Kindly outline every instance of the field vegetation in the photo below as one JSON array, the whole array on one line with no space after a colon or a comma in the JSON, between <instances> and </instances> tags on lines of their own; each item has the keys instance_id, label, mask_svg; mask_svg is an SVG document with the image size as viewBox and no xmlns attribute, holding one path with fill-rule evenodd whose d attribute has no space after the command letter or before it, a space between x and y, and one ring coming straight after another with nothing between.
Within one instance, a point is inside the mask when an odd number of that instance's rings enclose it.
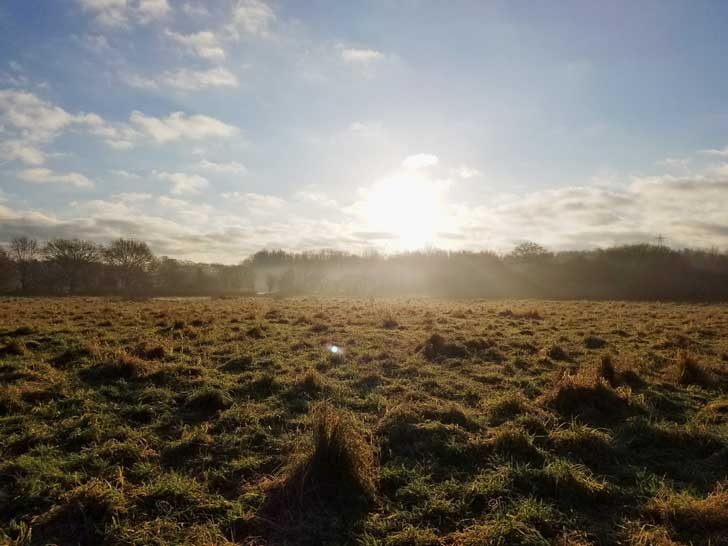
<instances>
[{"instance_id":1,"label":"field vegetation","mask_svg":"<svg viewBox=\"0 0 728 546\"><path fill-rule=\"evenodd\" d=\"M327 544L380 545L728 545L728 309L725 305L525 300L475 300L240 297L208 299L7 298L0 300L0 543L15 545Z\"/></svg>"}]
</instances>

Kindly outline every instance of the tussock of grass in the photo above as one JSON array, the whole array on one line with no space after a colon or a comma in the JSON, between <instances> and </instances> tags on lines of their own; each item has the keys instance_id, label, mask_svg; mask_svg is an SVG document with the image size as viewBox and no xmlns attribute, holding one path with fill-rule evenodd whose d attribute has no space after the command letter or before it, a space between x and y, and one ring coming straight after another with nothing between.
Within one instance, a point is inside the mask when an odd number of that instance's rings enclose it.
<instances>
[{"instance_id":1,"label":"tussock of grass","mask_svg":"<svg viewBox=\"0 0 728 546\"><path fill-rule=\"evenodd\" d=\"M526 431L521 428L511 425L503 425L496 431L489 444L497 455L505 458L532 463L538 465L544 461L544 456L534 444L533 439Z\"/></svg>"},{"instance_id":2,"label":"tussock of grass","mask_svg":"<svg viewBox=\"0 0 728 546\"><path fill-rule=\"evenodd\" d=\"M103 382L114 381L122 379L126 380L130 380L146 376L152 367L146 362L138 358L123 352L119 352L107 361L81 370L79 373L83 380Z\"/></svg>"},{"instance_id":3,"label":"tussock of grass","mask_svg":"<svg viewBox=\"0 0 728 546\"><path fill-rule=\"evenodd\" d=\"M705 498L698 498L686 492L676 493L668 489L664 489L654 498L648 502L645 508L646 514L657 522L670 526L676 535L682 539L690 540L694 544L723 544L728 533L728 491L723 484L719 486Z\"/></svg>"},{"instance_id":4,"label":"tussock of grass","mask_svg":"<svg viewBox=\"0 0 728 546\"><path fill-rule=\"evenodd\" d=\"M682 385L693 385L705 387L711 387L716 385L716 378L712 372L707 368L699 363L695 357L687 352L681 352L678 356L675 363L675 369L676 381Z\"/></svg>"},{"instance_id":5,"label":"tussock of grass","mask_svg":"<svg viewBox=\"0 0 728 546\"><path fill-rule=\"evenodd\" d=\"M463 345L458 343L448 342L442 335L435 333L430 336L422 348L423 355L429 360L436 360L446 358L463 358L469 356L468 348Z\"/></svg>"},{"instance_id":6,"label":"tussock of grass","mask_svg":"<svg viewBox=\"0 0 728 546\"><path fill-rule=\"evenodd\" d=\"M384 329L391 330L397 329L399 327L399 323L398 322L393 316L389 315L390 316L385 317L383 321L382 322L382 326Z\"/></svg>"},{"instance_id":7,"label":"tussock of grass","mask_svg":"<svg viewBox=\"0 0 728 546\"><path fill-rule=\"evenodd\" d=\"M231 373L237 373L245 371L251 369L253 362L253 358L249 355L242 355L229 360L220 366L220 370Z\"/></svg>"},{"instance_id":8,"label":"tussock of grass","mask_svg":"<svg viewBox=\"0 0 728 546\"><path fill-rule=\"evenodd\" d=\"M184 405L185 410L197 414L208 416L213 415L228 408L232 403L230 396L224 392L213 387L204 387L190 394Z\"/></svg>"},{"instance_id":9,"label":"tussock of grass","mask_svg":"<svg viewBox=\"0 0 728 546\"><path fill-rule=\"evenodd\" d=\"M502 518L485 523L475 525L464 530L453 534L449 543L453 546L504 546L508 545L529 546L549 546L549 541L544 538L538 530L527 524L511 518Z\"/></svg>"},{"instance_id":10,"label":"tussock of grass","mask_svg":"<svg viewBox=\"0 0 728 546\"><path fill-rule=\"evenodd\" d=\"M337 511L344 507L367 505L374 500L376 471L374 453L371 445L350 413L337 409L327 401L318 405L311 410L312 441L309 447L296 457L283 476L271 485L268 497L268 511L285 519L296 518L302 511L309 510L316 506L324 510Z\"/></svg>"},{"instance_id":11,"label":"tussock of grass","mask_svg":"<svg viewBox=\"0 0 728 546\"><path fill-rule=\"evenodd\" d=\"M497 313L499 317L518 319L543 320L543 317L539 311L535 309L531 309L522 311L514 311L510 309L505 309Z\"/></svg>"},{"instance_id":12,"label":"tussock of grass","mask_svg":"<svg viewBox=\"0 0 728 546\"><path fill-rule=\"evenodd\" d=\"M309 396L314 396L323 391L326 385L326 382L323 376L314 369L309 369L299 379L296 384L297 391L304 393Z\"/></svg>"},{"instance_id":13,"label":"tussock of grass","mask_svg":"<svg viewBox=\"0 0 728 546\"><path fill-rule=\"evenodd\" d=\"M609 434L582 424L572 422L568 428L557 429L549 434L548 443L555 452L561 455L578 460L590 466L602 466L613 462L614 455L613 440Z\"/></svg>"},{"instance_id":14,"label":"tussock of grass","mask_svg":"<svg viewBox=\"0 0 728 546\"><path fill-rule=\"evenodd\" d=\"M632 400L631 391L627 388L614 389L606 379L588 371L576 374L565 374L555 386L541 397L541 402L546 406L556 411L563 416L581 418L589 422L607 423L622 419L626 416L638 412L640 407Z\"/></svg>"},{"instance_id":15,"label":"tussock of grass","mask_svg":"<svg viewBox=\"0 0 728 546\"><path fill-rule=\"evenodd\" d=\"M496 426L530 412L534 409L531 404L521 393L514 392L512 393L504 393L490 399L486 402L484 407L489 423Z\"/></svg>"},{"instance_id":16,"label":"tussock of grass","mask_svg":"<svg viewBox=\"0 0 728 546\"><path fill-rule=\"evenodd\" d=\"M588 335L584 340L584 344L586 348L594 350L595 349L599 349L605 347L608 343L603 339L594 335Z\"/></svg>"},{"instance_id":17,"label":"tussock of grass","mask_svg":"<svg viewBox=\"0 0 728 546\"><path fill-rule=\"evenodd\" d=\"M126 510L124 495L106 482L94 480L74 489L64 496L62 503L41 516L32 527L33 543L71 544L83 546L93 546L103 543L108 536L108 531L114 519Z\"/></svg>"},{"instance_id":18,"label":"tussock of grass","mask_svg":"<svg viewBox=\"0 0 728 546\"><path fill-rule=\"evenodd\" d=\"M68 348L52 360L53 365L62 368L74 363L79 363L86 359L98 359L101 355L101 351L97 344L90 342L78 346L69 348Z\"/></svg>"},{"instance_id":19,"label":"tussock of grass","mask_svg":"<svg viewBox=\"0 0 728 546\"><path fill-rule=\"evenodd\" d=\"M553 360L560 361L570 361L571 357L567 351L558 345L552 345L551 347L545 350L545 356L546 356Z\"/></svg>"},{"instance_id":20,"label":"tussock of grass","mask_svg":"<svg viewBox=\"0 0 728 546\"><path fill-rule=\"evenodd\" d=\"M28 350L25 343L21 340L13 339L6 344L0 348L0 356L6 355L11 356L20 356L25 355Z\"/></svg>"}]
</instances>

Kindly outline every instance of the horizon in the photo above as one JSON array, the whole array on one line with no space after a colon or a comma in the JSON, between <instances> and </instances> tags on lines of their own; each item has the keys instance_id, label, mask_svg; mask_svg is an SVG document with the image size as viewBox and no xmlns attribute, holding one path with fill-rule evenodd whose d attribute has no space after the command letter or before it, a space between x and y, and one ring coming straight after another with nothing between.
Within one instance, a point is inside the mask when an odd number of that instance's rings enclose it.
<instances>
[{"instance_id":1,"label":"horizon","mask_svg":"<svg viewBox=\"0 0 728 546\"><path fill-rule=\"evenodd\" d=\"M230 263L229 256L244 258L264 248L294 252L331 248L359 255L373 249L386 254L425 249L508 252L521 241L535 241L556 252L652 242L663 235L671 248L728 249L728 105L728 79L719 68L728 50L727 4L672 2L538 5L516 2L461 2L451 5L412 1L360 3L236 0L209 2L162 0L70 0L45 4L42 10L19 0L10 0L0 8L0 245L22 235L45 240L58 236L105 243L120 237L147 241L156 255L209 263Z\"/></svg>"}]
</instances>

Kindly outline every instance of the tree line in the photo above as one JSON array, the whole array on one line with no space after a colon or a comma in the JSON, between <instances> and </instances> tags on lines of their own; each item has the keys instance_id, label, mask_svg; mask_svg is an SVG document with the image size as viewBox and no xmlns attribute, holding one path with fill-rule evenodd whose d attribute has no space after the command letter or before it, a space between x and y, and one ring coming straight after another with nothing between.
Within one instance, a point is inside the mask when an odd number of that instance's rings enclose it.
<instances>
[{"instance_id":1,"label":"tree line","mask_svg":"<svg viewBox=\"0 0 728 546\"><path fill-rule=\"evenodd\" d=\"M521 243L508 253L426 250L385 255L374 251L358 254L328 249L294 253L281 250L262 250L235 265L207 264L155 256L146 242L121 238L104 245L77 239L55 239L44 243L25 237L18 237L0 249L0 291L8 294L31 295L85 295L176 296L256 294L301 295L306 294L371 296L510 297L728 301L728 254L714 250L672 249L662 245L640 244L585 251L552 252L533 242Z\"/></svg>"}]
</instances>

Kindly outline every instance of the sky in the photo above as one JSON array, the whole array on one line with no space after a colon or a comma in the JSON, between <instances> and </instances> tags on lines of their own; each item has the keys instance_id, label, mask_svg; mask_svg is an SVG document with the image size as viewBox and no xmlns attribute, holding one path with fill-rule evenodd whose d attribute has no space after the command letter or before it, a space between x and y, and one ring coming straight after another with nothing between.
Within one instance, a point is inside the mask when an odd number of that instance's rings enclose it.
<instances>
[{"instance_id":1,"label":"sky","mask_svg":"<svg viewBox=\"0 0 728 546\"><path fill-rule=\"evenodd\" d=\"M262 248L402 251L425 247L506 252L521 241L534 240L553 250L585 249L654 241L661 235L671 247L728 248L728 3L720 1L519 1L327 0L3 0L0 4L0 244L22 235L39 238L78 237L103 243L118 237L145 239L157 254L193 260L234 263Z\"/></svg>"}]
</instances>

